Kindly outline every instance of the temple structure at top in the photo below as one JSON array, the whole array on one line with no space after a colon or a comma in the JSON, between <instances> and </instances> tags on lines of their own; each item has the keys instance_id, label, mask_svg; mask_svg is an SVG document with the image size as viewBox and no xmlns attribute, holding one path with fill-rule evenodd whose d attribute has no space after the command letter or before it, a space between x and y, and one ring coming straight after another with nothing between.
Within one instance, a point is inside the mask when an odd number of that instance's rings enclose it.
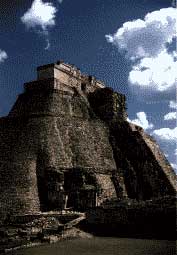
<instances>
[{"instance_id":1,"label":"temple structure at top","mask_svg":"<svg viewBox=\"0 0 177 255\"><path fill-rule=\"evenodd\" d=\"M103 82L97 80L92 76L85 75L81 73L81 71L73 65L66 64L62 61L58 61L57 63L45 65L41 66L37 68L37 81L35 84L33 81L33 85L32 87L32 83L27 83L26 86L26 90L36 89L36 84L39 85L39 80L42 87L42 84L44 89L53 89L66 91L70 91L70 88L73 87L79 88L86 93L91 92L98 88L104 88L105 86ZM41 82L45 80L45 81L48 80L48 84Z\"/></svg>"}]
</instances>

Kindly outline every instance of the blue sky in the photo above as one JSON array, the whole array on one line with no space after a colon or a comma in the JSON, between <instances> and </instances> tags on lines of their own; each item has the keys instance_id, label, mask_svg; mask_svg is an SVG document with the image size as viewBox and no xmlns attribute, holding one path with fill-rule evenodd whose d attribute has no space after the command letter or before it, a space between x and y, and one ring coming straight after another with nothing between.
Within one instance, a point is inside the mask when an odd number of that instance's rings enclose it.
<instances>
[{"instance_id":1,"label":"blue sky","mask_svg":"<svg viewBox=\"0 0 177 255\"><path fill-rule=\"evenodd\" d=\"M12 0L0 0L0 7L0 92L0 116L6 115L14 103L18 94L23 92L23 83L36 79L36 66L54 62L61 59L68 63L74 64L84 72L94 76L119 92L124 93L127 97L127 101L129 120L142 126L149 134L153 135L173 166L177 171L176 158L176 141L177 137L176 118L175 89L177 77L176 31L177 17L177 10L175 6L175 1L161 0L65 0Z\"/></svg>"}]
</instances>

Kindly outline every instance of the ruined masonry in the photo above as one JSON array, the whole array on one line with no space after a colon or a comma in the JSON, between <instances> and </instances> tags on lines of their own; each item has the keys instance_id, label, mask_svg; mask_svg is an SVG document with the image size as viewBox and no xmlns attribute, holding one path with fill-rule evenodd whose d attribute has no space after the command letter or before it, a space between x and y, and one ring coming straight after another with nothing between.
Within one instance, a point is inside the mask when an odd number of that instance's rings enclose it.
<instances>
[{"instance_id":1,"label":"ruined masonry","mask_svg":"<svg viewBox=\"0 0 177 255\"><path fill-rule=\"evenodd\" d=\"M125 96L112 90L93 77L82 74L75 66L61 62L37 67L37 80L24 84L24 93L20 95L7 117L0 118L0 215L1 219L14 214L32 214L46 211L68 209L84 211L88 208L93 208L109 203L130 199L138 201L154 199L175 195L175 174L167 160L160 150L155 140L144 132L142 128L127 122Z\"/></svg>"}]
</instances>

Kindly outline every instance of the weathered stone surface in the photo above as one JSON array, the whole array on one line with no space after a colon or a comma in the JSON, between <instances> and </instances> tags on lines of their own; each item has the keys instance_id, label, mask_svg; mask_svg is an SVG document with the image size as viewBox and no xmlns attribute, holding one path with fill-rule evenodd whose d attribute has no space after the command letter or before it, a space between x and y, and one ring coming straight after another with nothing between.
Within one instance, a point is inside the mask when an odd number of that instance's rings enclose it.
<instances>
[{"instance_id":1,"label":"weathered stone surface","mask_svg":"<svg viewBox=\"0 0 177 255\"><path fill-rule=\"evenodd\" d=\"M78 229L79 222L86 218L84 213L78 213L70 212L62 214L59 212L51 212L49 213L40 213L35 215L11 216L9 222L5 225L0 227L0 254L4 254L9 251L13 251L14 249L31 247L36 245L40 245L44 243L53 243L64 239L79 238L90 238L91 234L86 233Z\"/></svg>"},{"instance_id":2,"label":"weathered stone surface","mask_svg":"<svg viewBox=\"0 0 177 255\"><path fill-rule=\"evenodd\" d=\"M95 208L91 208L87 211L86 216L86 222L81 223L81 228L86 229L94 234L104 236L116 236L139 238L161 239L176 240L176 212L175 208L176 198L172 198L171 196L167 196L162 198L145 201L127 200L122 201L118 203L106 204L105 202L104 206Z\"/></svg>"},{"instance_id":3,"label":"weathered stone surface","mask_svg":"<svg viewBox=\"0 0 177 255\"><path fill-rule=\"evenodd\" d=\"M57 63L38 68L38 80L25 84L25 91L18 98L8 116L0 119L0 213L1 221L8 218L10 214L34 214L41 211L60 210L68 207L83 211L88 207L98 206L107 201L127 199L145 200L167 196L175 196L175 173L161 152L155 141L140 128L127 122L126 115L125 96L115 92L109 88L105 88L103 84L92 77L84 75L75 67L62 63Z\"/></svg>"}]
</instances>

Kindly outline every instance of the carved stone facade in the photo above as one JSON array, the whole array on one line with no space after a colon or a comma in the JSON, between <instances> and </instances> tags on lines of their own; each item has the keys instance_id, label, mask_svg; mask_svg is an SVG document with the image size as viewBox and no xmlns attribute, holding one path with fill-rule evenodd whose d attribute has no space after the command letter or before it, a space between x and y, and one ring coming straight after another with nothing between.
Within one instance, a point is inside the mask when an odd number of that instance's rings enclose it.
<instances>
[{"instance_id":1,"label":"carved stone facade","mask_svg":"<svg viewBox=\"0 0 177 255\"><path fill-rule=\"evenodd\" d=\"M1 218L5 218L8 214L26 214L68 208L83 211L91 207L99 206L110 201L120 201L125 199L146 200L175 195L175 174L165 157L152 137L144 133L143 128L130 124L126 120L126 111L125 96L114 91L110 88L105 87L103 83L90 76L83 75L76 67L61 62L43 66L38 68L38 77L37 81L26 83L24 93L20 95L8 116L0 119L0 212Z\"/></svg>"}]
</instances>

